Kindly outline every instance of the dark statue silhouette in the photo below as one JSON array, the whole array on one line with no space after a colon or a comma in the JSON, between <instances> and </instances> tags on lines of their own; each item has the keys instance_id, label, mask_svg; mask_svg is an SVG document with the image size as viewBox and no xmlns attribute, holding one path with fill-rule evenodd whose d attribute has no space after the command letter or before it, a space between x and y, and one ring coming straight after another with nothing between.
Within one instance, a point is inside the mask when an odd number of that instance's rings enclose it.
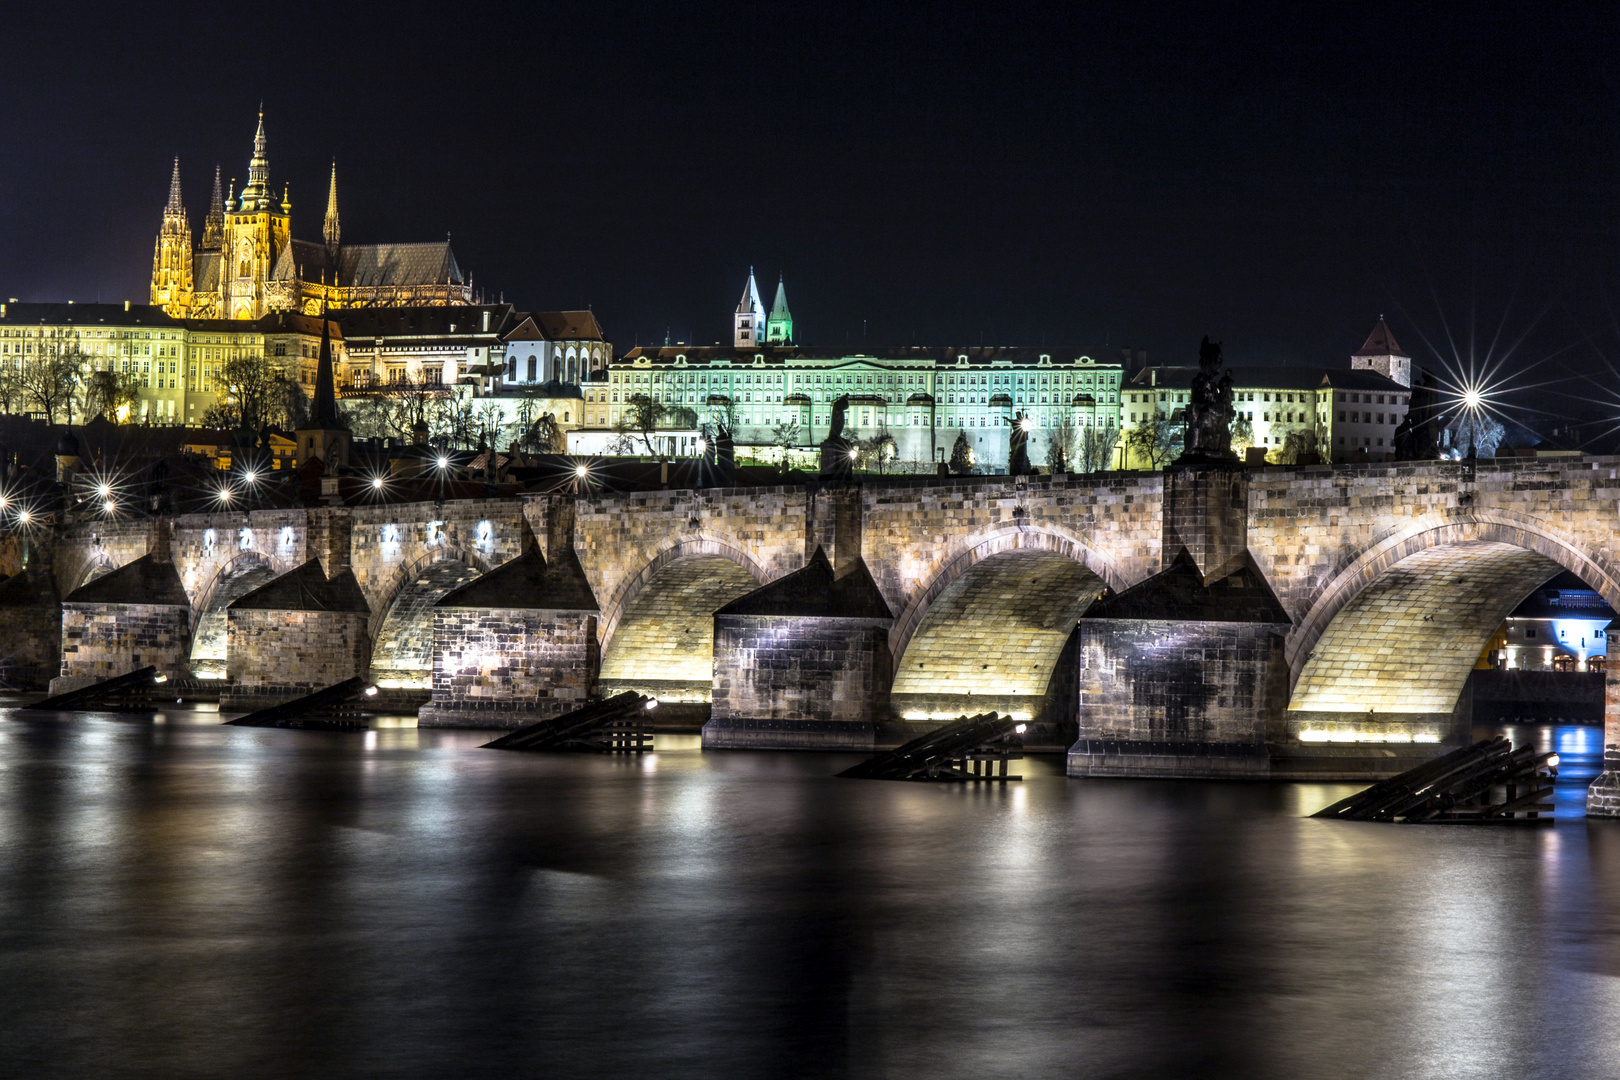
<instances>
[{"instance_id":1,"label":"dark statue silhouette","mask_svg":"<svg viewBox=\"0 0 1620 1080\"><path fill-rule=\"evenodd\" d=\"M851 478L853 471L852 442L843 436L845 418L849 403L848 394L838 396L832 404L830 432L828 438L820 444L819 476L823 479L845 481Z\"/></svg>"},{"instance_id":2,"label":"dark statue silhouette","mask_svg":"<svg viewBox=\"0 0 1620 1080\"><path fill-rule=\"evenodd\" d=\"M1008 474L1016 476L1030 475L1031 465L1028 454L1028 441L1029 433L1025 426L1026 414L1018 413L1010 420L1008 466Z\"/></svg>"},{"instance_id":3,"label":"dark statue silhouette","mask_svg":"<svg viewBox=\"0 0 1620 1080\"><path fill-rule=\"evenodd\" d=\"M1192 380L1190 398L1185 417L1185 448L1177 463L1229 463L1237 460L1231 448L1231 423L1234 416L1232 381L1231 372L1223 370L1223 359L1220 344L1211 342L1206 334L1200 346L1199 371Z\"/></svg>"}]
</instances>

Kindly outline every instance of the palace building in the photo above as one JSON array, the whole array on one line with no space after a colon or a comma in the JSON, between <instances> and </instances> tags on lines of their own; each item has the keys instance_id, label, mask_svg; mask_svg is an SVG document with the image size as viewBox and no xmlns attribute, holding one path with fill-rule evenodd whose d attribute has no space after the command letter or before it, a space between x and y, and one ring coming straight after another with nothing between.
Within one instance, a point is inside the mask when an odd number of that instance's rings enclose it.
<instances>
[{"instance_id":1,"label":"palace building","mask_svg":"<svg viewBox=\"0 0 1620 1080\"><path fill-rule=\"evenodd\" d=\"M262 109L246 184L238 196L233 179L228 193L223 191L218 167L201 238L195 244L181 194L180 165L176 159L154 254L150 302L175 318L254 320L273 312L294 312L317 316L324 309L466 305L475 302L471 279L463 276L447 240L434 242L360 245L342 243L337 200L337 178L334 164L320 243L295 239L292 234L290 192L285 185L278 201L270 181Z\"/></svg>"}]
</instances>

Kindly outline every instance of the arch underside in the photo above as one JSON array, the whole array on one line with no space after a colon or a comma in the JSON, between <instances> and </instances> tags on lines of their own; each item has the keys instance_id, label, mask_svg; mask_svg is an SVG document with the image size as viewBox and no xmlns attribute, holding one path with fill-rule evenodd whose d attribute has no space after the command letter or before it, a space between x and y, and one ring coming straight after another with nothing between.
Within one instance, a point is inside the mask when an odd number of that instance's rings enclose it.
<instances>
[{"instance_id":1,"label":"arch underside","mask_svg":"<svg viewBox=\"0 0 1620 1080\"><path fill-rule=\"evenodd\" d=\"M723 555L707 554L680 557L659 568L625 607L605 648L598 682L606 694L632 690L668 700L708 702L712 697L713 671L713 612L758 587L758 582L749 570Z\"/></svg>"},{"instance_id":2,"label":"arch underside","mask_svg":"<svg viewBox=\"0 0 1620 1080\"><path fill-rule=\"evenodd\" d=\"M431 689L434 638L433 631L434 607L446 594L479 577L480 571L457 559L445 558L420 568L400 586L386 610L373 644L370 675L380 686Z\"/></svg>"},{"instance_id":3,"label":"arch underside","mask_svg":"<svg viewBox=\"0 0 1620 1080\"><path fill-rule=\"evenodd\" d=\"M1079 617L1105 586L1100 576L1065 553L1045 550L1019 549L998 553L973 564L939 593L924 614L898 662L891 695L891 708L910 720L942 719L990 710L1037 715L1054 690L1054 676Z\"/></svg>"},{"instance_id":4,"label":"arch underside","mask_svg":"<svg viewBox=\"0 0 1620 1080\"><path fill-rule=\"evenodd\" d=\"M255 559L244 559L222 571L212 587L194 631L191 655L191 671L197 678L226 679L227 643L227 609L232 602L277 578L277 573L268 563Z\"/></svg>"},{"instance_id":5,"label":"arch underside","mask_svg":"<svg viewBox=\"0 0 1620 1080\"><path fill-rule=\"evenodd\" d=\"M1531 592L1564 569L1563 564L1547 555L1504 541L1476 540L1442 544L1409 554L1382 572L1334 614L1302 665L1289 702L1290 723L1308 726L1313 714L1346 722L1372 714L1396 722L1397 715L1433 717L1453 714L1476 661L1501 623Z\"/></svg>"}]
</instances>

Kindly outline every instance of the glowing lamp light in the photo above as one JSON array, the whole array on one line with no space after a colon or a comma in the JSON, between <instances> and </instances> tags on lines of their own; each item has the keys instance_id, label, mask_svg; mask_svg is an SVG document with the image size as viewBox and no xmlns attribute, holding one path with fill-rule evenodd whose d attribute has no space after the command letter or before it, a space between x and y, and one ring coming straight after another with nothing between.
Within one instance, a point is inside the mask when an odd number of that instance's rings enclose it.
<instances>
[{"instance_id":1,"label":"glowing lamp light","mask_svg":"<svg viewBox=\"0 0 1620 1080\"><path fill-rule=\"evenodd\" d=\"M244 472L243 477L244 481L250 484L255 484L258 478L256 471L250 469Z\"/></svg>"},{"instance_id":2,"label":"glowing lamp light","mask_svg":"<svg viewBox=\"0 0 1620 1080\"><path fill-rule=\"evenodd\" d=\"M854 448L850 448L849 455L852 461L858 457L858 450Z\"/></svg>"},{"instance_id":3,"label":"glowing lamp light","mask_svg":"<svg viewBox=\"0 0 1620 1080\"><path fill-rule=\"evenodd\" d=\"M436 465L440 470L447 468L449 464L448 456L440 455L436 460Z\"/></svg>"},{"instance_id":4,"label":"glowing lamp light","mask_svg":"<svg viewBox=\"0 0 1620 1080\"><path fill-rule=\"evenodd\" d=\"M365 695L369 697L374 696L378 693L378 686L367 686L364 691Z\"/></svg>"},{"instance_id":5,"label":"glowing lamp light","mask_svg":"<svg viewBox=\"0 0 1620 1080\"><path fill-rule=\"evenodd\" d=\"M1556 753L1549 756L1546 760L1546 764L1550 767L1556 768L1560 762L1560 756Z\"/></svg>"},{"instance_id":6,"label":"glowing lamp light","mask_svg":"<svg viewBox=\"0 0 1620 1080\"><path fill-rule=\"evenodd\" d=\"M1033 426L1033 420L1029 417L1024 417L1019 423L1019 427L1026 433L1032 430Z\"/></svg>"},{"instance_id":7,"label":"glowing lamp light","mask_svg":"<svg viewBox=\"0 0 1620 1080\"><path fill-rule=\"evenodd\" d=\"M707 439L700 437L696 441L696 448L701 455L707 451Z\"/></svg>"},{"instance_id":8,"label":"glowing lamp light","mask_svg":"<svg viewBox=\"0 0 1620 1080\"><path fill-rule=\"evenodd\" d=\"M1027 728L1026 724L1021 723L1015 726L1015 733L1022 735L1026 732Z\"/></svg>"},{"instance_id":9,"label":"glowing lamp light","mask_svg":"<svg viewBox=\"0 0 1620 1080\"><path fill-rule=\"evenodd\" d=\"M103 503L103 511L109 514L114 512L116 508L115 504L110 500L108 500Z\"/></svg>"},{"instance_id":10,"label":"glowing lamp light","mask_svg":"<svg viewBox=\"0 0 1620 1080\"><path fill-rule=\"evenodd\" d=\"M588 474L588 467L582 464L575 467L575 474L577 478L584 479Z\"/></svg>"},{"instance_id":11,"label":"glowing lamp light","mask_svg":"<svg viewBox=\"0 0 1620 1080\"><path fill-rule=\"evenodd\" d=\"M0 494L0 510L4 510L8 508L9 504L9 497Z\"/></svg>"},{"instance_id":12,"label":"glowing lamp light","mask_svg":"<svg viewBox=\"0 0 1620 1080\"><path fill-rule=\"evenodd\" d=\"M111 486L104 482L97 486L97 495L105 500L110 498L112 491Z\"/></svg>"},{"instance_id":13,"label":"glowing lamp light","mask_svg":"<svg viewBox=\"0 0 1620 1080\"><path fill-rule=\"evenodd\" d=\"M654 698L648 701L645 706L646 710L650 711L656 709L658 705L658 700Z\"/></svg>"},{"instance_id":14,"label":"glowing lamp light","mask_svg":"<svg viewBox=\"0 0 1620 1080\"><path fill-rule=\"evenodd\" d=\"M373 477L372 485L375 490L381 490L384 486L384 480L382 476Z\"/></svg>"},{"instance_id":15,"label":"glowing lamp light","mask_svg":"<svg viewBox=\"0 0 1620 1080\"><path fill-rule=\"evenodd\" d=\"M24 509L19 512L18 517L19 521L25 525L31 522L32 516L31 511Z\"/></svg>"},{"instance_id":16,"label":"glowing lamp light","mask_svg":"<svg viewBox=\"0 0 1620 1080\"><path fill-rule=\"evenodd\" d=\"M1463 402L1466 407L1472 410L1480 408L1483 402L1483 396L1479 390L1471 388L1464 392L1463 397Z\"/></svg>"}]
</instances>

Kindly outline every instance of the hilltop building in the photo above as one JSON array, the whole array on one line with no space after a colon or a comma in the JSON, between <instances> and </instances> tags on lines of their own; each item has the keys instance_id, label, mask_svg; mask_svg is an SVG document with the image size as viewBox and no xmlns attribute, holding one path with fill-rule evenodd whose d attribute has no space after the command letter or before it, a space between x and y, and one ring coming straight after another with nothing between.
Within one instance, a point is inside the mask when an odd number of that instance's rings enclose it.
<instances>
[{"instance_id":1,"label":"hilltop building","mask_svg":"<svg viewBox=\"0 0 1620 1080\"><path fill-rule=\"evenodd\" d=\"M335 163L332 170L321 243L293 239L290 189L285 185L278 201L271 185L262 109L245 185L238 196L234 180L224 193L218 167L201 238L195 245L183 202L179 160L175 161L154 254L150 297L152 305L177 318L254 320L270 313L288 311L310 315L356 307L468 305L475 300L471 279L463 276L448 241L364 245L342 244Z\"/></svg>"}]
</instances>

